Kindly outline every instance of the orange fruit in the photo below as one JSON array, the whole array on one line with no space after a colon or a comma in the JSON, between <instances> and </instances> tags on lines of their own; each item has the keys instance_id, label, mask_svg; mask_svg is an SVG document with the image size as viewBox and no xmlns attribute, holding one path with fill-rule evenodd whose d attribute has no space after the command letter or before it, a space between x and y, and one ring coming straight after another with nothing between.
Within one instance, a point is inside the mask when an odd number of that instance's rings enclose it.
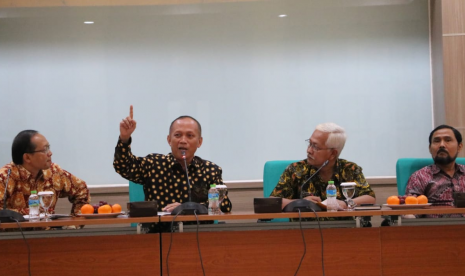
<instances>
[{"instance_id":1,"label":"orange fruit","mask_svg":"<svg viewBox=\"0 0 465 276\"><path fill-rule=\"evenodd\" d=\"M111 206L107 204L108 205L103 205L98 208L98 213L100 214L111 213L112 211L112 210Z\"/></svg>"},{"instance_id":2,"label":"orange fruit","mask_svg":"<svg viewBox=\"0 0 465 276\"><path fill-rule=\"evenodd\" d=\"M428 199L425 195L421 195L417 197L418 203L419 204L426 204L428 203Z\"/></svg>"},{"instance_id":3,"label":"orange fruit","mask_svg":"<svg viewBox=\"0 0 465 276\"><path fill-rule=\"evenodd\" d=\"M118 204L113 204L112 207L112 213L121 213L122 211L122 207Z\"/></svg>"},{"instance_id":4,"label":"orange fruit","mask_svg":"<svg viewBox=\"0 0 465 276\"><path fill-rule=\"evenodd\" d=\"M94 213L94 209L92 205L88 204L86 204L82 206L80 210L81 212L81 214L92 214Z\"/></svg>"},{"instance_id":5,"label":"orange fruit","mask_svg":"<svg viewBox=\"0 0 465 276\"><path fill-rule=\"evenodd\" d=\"M399 205L400 203L400 198L399 200L398 196L390 196L389 198L388 196L387 203L387 204L392 205Z\"/></svg>"},{"instance_id":6,"label":"orange fruit","mask_svg":"<svg viewBox=\"0 0 465 276\"><path fill-rule=\"evenodd\" d=\"M407 196L405 199L405 204L418 204L418 199L416 197L412 196Z\"/></svg>"}]
</instances>

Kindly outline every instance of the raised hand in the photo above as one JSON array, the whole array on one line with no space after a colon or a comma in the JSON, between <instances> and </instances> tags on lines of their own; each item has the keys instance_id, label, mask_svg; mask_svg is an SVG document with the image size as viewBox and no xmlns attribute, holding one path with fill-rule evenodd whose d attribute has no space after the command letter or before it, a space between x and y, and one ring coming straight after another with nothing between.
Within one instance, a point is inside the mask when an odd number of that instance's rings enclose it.
<instances>
[{"instance_id":1,"label":"raised hand","mask_svg":"<svg viewBox=\"0 0 465 276\"><path fill-rule=\"evenodd\" d=\"M123 143L127 143L129 140L136 127L137 122L133 119L133 107L131 104L130 108L130 112L129 116L124 119L120 122L120 139L121 139Z\"/></svg>"}]
</instances>

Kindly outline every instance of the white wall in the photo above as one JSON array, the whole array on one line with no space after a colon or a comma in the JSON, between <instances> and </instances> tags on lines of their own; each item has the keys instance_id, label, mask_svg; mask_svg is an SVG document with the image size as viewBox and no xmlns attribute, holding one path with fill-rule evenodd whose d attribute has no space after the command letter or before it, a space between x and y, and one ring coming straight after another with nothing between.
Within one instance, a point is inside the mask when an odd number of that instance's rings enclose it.
<instances>
[{"instance_id":1,"label":"white wall","mask_svg":"<svg viewBox=\"0 0 465 276\"><path fill-rule=\"evenodd\" d=\"M195 117L202 123L204 143L197 155L223 166L225 180L262 179L263 164L268 160L305 158L306 147L304 143L318 123L332 121L346 128L349 138L341 157L354 161L363 167L366 176L395 176L395 161L401 157L428 157L427 140L432 124L427 1L392 1L393 5L380 5L381 1L328 1L288 0L236 3L135 7L4 9L0 11L0 109L3 126L0 132L0 164L11 161L11 143L15 135L23 129L37 129L47 137L53 148L53 161L92 184L128 183L112 169L113 154L119 132L118 122L128 114L130 104L134 105L138 127L133 137L133 152L140 157L152 152L166 153L170 151L166 138L170 122L177 116L187 114ZM94 20L94 25L83 25L84 20ZM278 14L288 14L286 18L279 18Z\"/></svg>"}]
</instances>

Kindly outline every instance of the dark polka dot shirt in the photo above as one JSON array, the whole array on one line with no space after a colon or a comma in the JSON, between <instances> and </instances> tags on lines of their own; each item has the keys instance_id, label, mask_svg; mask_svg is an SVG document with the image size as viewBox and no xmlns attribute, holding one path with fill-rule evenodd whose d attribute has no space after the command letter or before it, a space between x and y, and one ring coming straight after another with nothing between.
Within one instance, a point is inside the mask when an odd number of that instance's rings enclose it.
<instances>
[{"instance_id":1,"label":"dark polka dot shirt","mask_svg":"<svg viewBox=\"0 0 465 276\"><path fill-rule=\"evenodd\" d=\"M131 139L126 145L119 140L115 150L114 160L113 165L116 172L124 178L135 183L143 185L144 192L146 201L157 201L159 211L167 205L171 203L177 202L181 203L189 201L186 174L181 165L174 157L171 153L166 155L160 154L150 154L145 157L137 157L132 154L130 145ZM191 195L192 201L202 204L208 207L208 191L211 184L222 184L222 168L213 163L195 156L192 161L188 166L189 179L191 186ZM232 204L227 195L226 195L220 207L222 212L230 212L232 208Z\"/></svg>"}]
</instances>

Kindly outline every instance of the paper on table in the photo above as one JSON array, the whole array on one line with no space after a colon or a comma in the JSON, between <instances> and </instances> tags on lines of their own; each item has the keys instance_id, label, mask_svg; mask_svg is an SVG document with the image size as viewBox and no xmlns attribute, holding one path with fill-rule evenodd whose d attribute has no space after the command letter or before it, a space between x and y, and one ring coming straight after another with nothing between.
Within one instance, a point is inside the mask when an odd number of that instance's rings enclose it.
<instances>
[{"instance_id":1,"label":"paper on table","mask_svg":"<svg viewBox=\"0 0 465 276\"><path fill-rule=\"evenodd\" d=\"M157 212L157 215L162 216L167 215L171 215L171 212Z\"/></svg>"}]
</instances>

